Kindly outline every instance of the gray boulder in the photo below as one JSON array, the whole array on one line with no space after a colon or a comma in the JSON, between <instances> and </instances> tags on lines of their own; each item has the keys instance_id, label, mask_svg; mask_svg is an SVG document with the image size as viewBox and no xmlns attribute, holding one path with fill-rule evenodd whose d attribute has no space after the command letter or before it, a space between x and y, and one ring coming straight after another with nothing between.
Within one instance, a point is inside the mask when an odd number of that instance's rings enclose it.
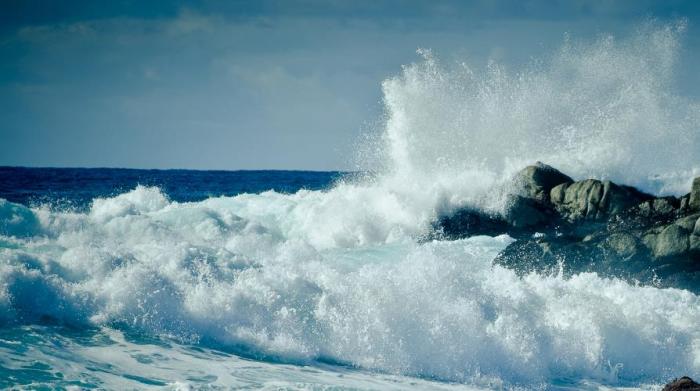
<instances>
[{"instance_id":1,"label":"gray boulder","mask_svg":"<svg viewBox=\"0 0 700 391\"><path fill-rule=\"evenodd\" d=\"M689 209L696 211L700 210L700 176L694 179L689 197L688 205Z\"/></svg>"},{"instance_id":2,"label":"gray boulder","mask_svg":"<svg viewBox=\"0 0 700 391\"><path fill-rule=\"evenodd\" d=\"M563 183L569 183L574 182L571 178L552 167L537 161L535 164L527 167L516 174L514 178L512 193L507 196L507 206L504 216L506 221L512 226L518 228L532 227L545 225L554 219L554 213L549 202L549 195L552 188Z\"/></svg>"},{"instance_id":3,"label":"gray boulder","mask_svg":"<svg viewBox=\"0 0 700 391\"><path fill-rule=\"evenodd\" d=\"M679 257L693 258L690 252L697 252L700 248L700 236L694 234L694 230L698 224L700 213L696 213L688 216L684 216L677 219L670 224L656 227L647 230L642 233L644 243L652 252L656 258Z\"/></svg>"},{"instance_id":4,"label":"gray boulder","mask_svg":"<svg viewBox=\"0 0 700 391\"><path fill-rule=\"evenodd\" d=\"M514 178L514 184L518 195L530 199L543 203L548 202L551 189L560 184L573 182L573 179L554 168L540 162L536 162L535 164L528 166L516 174Z\"/></svg>"},{"instance_id":5,"label":"gray boulder","mask_svg":"<svg viewBox=\"0 0 700 391\"><path fill-rule=\"evenodd\" d=\"M689 236L689 250L692 252L697 254L700 253L700 236L695 234L693 234Z\"/></svg>"},{"instance_id":6,"label":"gray boulder","mask_svg":"<svg viewBox=\"0 0 700 391\"><path fill-rule=\"evenodd\" d=\"M635 235L625 232L614 232L605 238L599 247L603 249L608 249L615 253L619 257L624 260L632 259L638 255L640 251L640 242Z\"/></svg>"},{"instance_id":7,"label":"gray boulder","mask_svg":"<svg viewBox=\"0 0 700 391\"><path fill-rule=\"evenodd\" d=\"M689 202L690 194L686 194L680 198L680 204L679 211L683 213L687 213L689 210L689 205L688 207Z\"/></svg>"},{"instance_id":8,"label":"gray boulder","mask_svg":"<svg viewBox=\"0 0 700 391\"><path fill-rule=\"evenodd\" d=\"M504 216L507 223L514 228L524 228L542 226L552 221L553 213L544 204L533 199L515 195L509 195L507 199L507 208Z\"/></svg>"},{"instance_id":9,"label":"gray boulder","mask_svg":"<svg viewBox=\"0 0 700 391\"><path fill-rule=\"evenodd\" d=\"M665 227L658 233L649 233L643 237L644 242L647 247L652 250L653 254L656 258L661 258L679 256L685 254L689 249L689 232L681 226L674 224L672 224Z\"/></svg>"},{"instance_id":10,"label":"gray boulder","mask_svg":"<svg viewBox=\"0 0 700 391\"><path fill-rule=\"evenodd\" d=\"M696 214L687 217L686 220L692 221L694 218L695 222L692 228L688 229L693 232L689 236L689 249L692 253L696 254L700 254L700 214Z\"/></svg>"},{"instance_id":11,"label":"gray boulder","mask_svg":"<svg viewBox=\"0 0 700 391\"><path fill-rule=\"evenodd\" d=\"M689 377L685 376L680 378L679 378L672 381L665 386L662 391L700 391L700 384L696 382Z\"/></svg>"},{"instance_id":12,"label":"gray boulder","mask_svg":"<svg viewBox=\"0 0 700 391\"><path fill-rule=\"evenodd\" d=\"M550 200L557 212L566 220L570 222L585 221L600 221L611 215L618 214L653 198L649 195L641 192L632 187L618 185L608 181L601 181L593 179L589 179L572 183L565 183L555 186L550 192Z\"/></svg>"},{"instance_id":13,"label":"gray boulder","mask_svg":"<svg viewBox=\"0 0 700 391\"><path fill-rule=\"evenodd\" d=\"M698 228L697 232L700 234L700 227L697 222L700 221L700 213L696 213L694 214L678 218L674 223L675 224L690 232L694 232L695 228Z\"/></svg>"}]
</instances>

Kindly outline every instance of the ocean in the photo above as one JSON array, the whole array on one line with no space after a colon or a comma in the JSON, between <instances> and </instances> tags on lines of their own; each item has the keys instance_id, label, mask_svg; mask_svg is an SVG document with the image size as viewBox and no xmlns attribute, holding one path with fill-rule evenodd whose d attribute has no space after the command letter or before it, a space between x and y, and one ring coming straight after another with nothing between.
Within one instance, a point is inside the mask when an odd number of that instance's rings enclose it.
<instances>
[{"instance_id":1,"label":"ocean","mask_svg":"<svg viewBox=\"0 0 700 391\"><path fill-rule=\"evenodd\" d=\"M501 214L508 183L516 171L540 159L575 178L610 179L655 194L684 195L700 171L700 104L676 93L672 79L680 27L651 25L626 41L604 36L594 42L567 42L551 57L515 74L495 63L480 72L461 63L444 62L429 52L382 83L386 115L378 130L357 147L357 155L368 171L348 172L135 170L0 167L0 388L55 389L360 389L560 390L656 389L678 376L700 377L700 297L686 290L643 285L590 273L569 275L561 272L520 274L492 263L497 254L515 240L505 234L449 240L431 234L435 219L465 207Z\"/></svg>"},{"instance_id":2,"label":"ocean","mask_svg":"<svg viewBox=\"0 0 700 391\"><path fill-rule=\"evenodd\" d=\"M179 389L256 388L279 389L384 389L597 388L601 386L650 387L678 374L697 372L698 323L682 322L697 316L698 298L684 291L631 286L623 282L583 274L567 280L559 276L530 275L521 280L508 270L490 266L492 258L512 240L506 236L420 242L346 206L367 202L350 175L335 172L223 171L4 168L0 170L0 303L2 310L0 337L0 387L137 389L152 387Z\"/></svg>"}]
</instances>

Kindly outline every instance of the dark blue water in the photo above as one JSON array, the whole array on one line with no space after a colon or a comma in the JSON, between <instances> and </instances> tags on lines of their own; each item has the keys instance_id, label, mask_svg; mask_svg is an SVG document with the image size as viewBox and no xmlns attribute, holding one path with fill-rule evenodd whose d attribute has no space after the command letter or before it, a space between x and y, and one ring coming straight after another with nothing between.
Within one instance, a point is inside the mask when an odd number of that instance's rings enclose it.
<instances>
[{"instance_id":1,"label":"dark blue water","mask_svg":"<svg viewBox=\"0 0 700 391\"><path fill-rule=\"evenodd\" d=\"M0 197L12 202L28 205L49 204L53 206L84 210L88 207L94 198L115 196L133 189L138 185L159 187L172 201L185 202L200 201L210 197L223 196L232 196L243 193L258 193L269 190L285 193L293 193L301 189L318 190L326 188L344 174L339 172L253 170L249 171L195 170L154 170L107 168L48 168L0 167Z\"/></svg>"}]
</instances>

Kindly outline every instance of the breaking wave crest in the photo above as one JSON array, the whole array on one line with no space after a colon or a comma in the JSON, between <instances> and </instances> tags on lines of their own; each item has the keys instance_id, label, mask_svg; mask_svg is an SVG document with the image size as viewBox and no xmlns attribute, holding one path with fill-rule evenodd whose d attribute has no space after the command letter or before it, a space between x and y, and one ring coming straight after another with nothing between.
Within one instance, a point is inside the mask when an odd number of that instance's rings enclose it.
<instances>
[{"instance_id":1,"label":"breaking wave crest","mask_svg":"<svg viewBox=\"0 0 700 391\"><path fill-rule=\"evenodd\" d=\"M471 68L465 63L444 64L429 51L419 51L425 60L406 67L401 74L383 82L387 119L380 150L388 170L408 181L425 180L433 183L436 178L454 187L460 176L475 172L492 181L507 176L538 159L578 178L594 177L614 180L654 192L673 193L687 192L693 175L700 172L697 154L700 147L700 106L698 102L675 93L675 70L680 53L680 37L685 27L683 23L661 26L650 23L640 27L636 35L623 41L606 34L593 43L577 42L567 38L563 46L548 59L533 62L526 70L511 73L502 65L491 63L484 71Z\"/></svg>"},{"instance_id":2,"label":"breaking wave crest","mask_svg":"<svg viewBox=\"0 0 700 391\"><path fill-rule=\"evenodd\" d=\"M532 274L521 279L510 270L491 266L491 259L512 240L507 237L478 237L457 241L438 241L421 244L403 239L381 244L330 242L338 228L308 230L308 224L323 224L317 209L332 193L302 192L290 196L271 192L181 204L168 201L158 189L141 187L112 199L96 199L89 213L77 214L28 209L6 203L2 208L13 208L15 237L2 237L0 279L3 283L0 300L4 322L35 322L48 318L75 325L104 325L223 347L234 347L259 357L271 357L294 362L312 362L321 358L389 372L486 385L545 383L558 378L585 378L610 382L661 381L676 373L697 373L700 363L700 298L686 291L631 286L625 282L600 278L594 274L581 274L570 279ZM348 222L336 219L324 223L342 225Z\"/></svg>"}]
</instances>

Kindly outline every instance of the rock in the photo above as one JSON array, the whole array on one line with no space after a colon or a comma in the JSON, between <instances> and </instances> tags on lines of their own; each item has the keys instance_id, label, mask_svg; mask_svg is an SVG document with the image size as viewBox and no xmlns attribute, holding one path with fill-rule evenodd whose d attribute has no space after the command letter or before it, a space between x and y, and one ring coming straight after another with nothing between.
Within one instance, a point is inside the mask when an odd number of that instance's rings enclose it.
<instances>
[{"instance_id":1,"label":"rock","mask_svg":"<svg viewBox=\"0 0 700 391\"><path fill-rule=\"evenodd\" d=\"M673 224L666 227L658 234L645 236L645 243L652 251L655 257L660 258L683 255L685 253L689 250L689 232L685 229L678 225Z\"/></svg>"},{"instance_id":2,"label":"rock","mask_svg":"<svg viewBox=\"0 0 700 391\"><path fill-rule=\"evenodd\" d=\"M694 214L688 216L682 217L676 220L674 224L679 226L690 232L693 232L700 218L700 214ZM700 230L697 231L700 232Z\"/></svg>"},{"instance_id":3,"label":"rock","mask_svg":"<svg viewBox=\"0 0 700 391\"><path fill-rule=\"evenodd\" d=\"M550 199L555 208L566 220L573 222L584 220L594 221L601 220L610 215L620 213L645 201L654 198L631 187L617 185L609 181L601 181L593 179L588 179L572 183L565 183L555 186L550 192Z\"/></svg>"},{"instance_id":4,"label":"rock","mask_svg":"<svg viewBox=\"0 0 700 391\"><path fill-rule=\"evenodd\" d=\"M553 220L554 214L549 201L549 195L552 188L560 184L573 182L571 178L552 167L537 161L534 165L529 166L517 173L514 177L513 187L506 200L505 220L513 227L520 228L542 226Z\"/></svg>"},{"instance_id":5,"label":"rock","mask_svg":"<svg viewBox=\"0 0 700 391\"><path fill-rule=\"evenodd\" d=\"M653 199L652 203L652 207L654 214L661 216L668 216L674 214L679 206L679 200L674 197L664 197Z\"/></svg>"},{"instance_id":6,"label":"rock","mask_svg":"<svg viewBox=\"0 0 700 391\"><path fill-rule=\"evenodd\" d=\"M680 200L674 197L662 197L644 201L636 206L629 209L621 214L613 215L612 223L617 224L620 228L635 229L643 229L653 226L666 225L676 220L679 215L683 215L680 210Z\"/></svg>"},{"instance_id":7,"label":"rock","mask_svg":"<svg viewBox=\"0 0 700 391\"><path fill-rule=\"evenodd\" d=\"M518 195L526 198L533 199L541 203L548 202L550 192L552 188L563 183L569 183L573 182L572 178L562 173L558 170L550 166L537 161L536 163L525 168L516 174L514 178L514 182Z\"/></svg>"},{"instance_id":8,"label":"rock","mask_svg":"<svg viewBox=\"0 0 700 391\"><path fill-rule=\"evenodd\" d=\"M501 214L491 214L473 209L462 209L450 216L440 217L434 224L435 238L460 238L478 234L493 235L505 233L516 239L497 256L493 263L513 269L520 274L532 272L573 274L583 272L595 272L605 276L620 278L633 282L663 287L674 287L700 293L700 209L693 210L690 205L700 198L700 178L695 180L692 192L683 197L654 197L630 187L593 179L575 181L553 168L538 162L515 175L513 185L506 189L507 208Z\"/></svg>"},{"instance_id":9,"label":"rock","mask_svg":"<svg viewBox=\"0 0 700 391\"><path fill-rule=\"evenodd\" d=\"M612 233L604 239L604 248L608 248L615 252L619 256L624 259L629 259L635 257L639 252L639 240L634 235L627 233Z\"/></svg>"},{"instance_id":10,"label":"rock","mask_svg":"<svg viewBox=\"0 0 700 391\"><path fill-rule=\"evenodd\" d=\"M688 207L689 202L690 194L686 194L680 198L680 204L679 211L682 213L687 213L689 209L689 205Z\"/></svg>"},{"instance_id":11,"label":"rock","mask_svg":"<svg viewBox=\"0 0 700 391\"><path fill-rule=\"evenodd\" d=\"M662 391L700 391L700 384L691 379L690 377L685 376L680 378L679 378L672 381L665 386Z\"/></svg>"},{"instance_id":12,"label":"rock","mask_svg":"<svg viewBox=\"0 0 700 391\"><path fill-rule=\"evenodd\" d=\"M550 193L550 198L556 210L563 215L570 221L586 218L593 219L597 218L597 208L602 196L602 186L600 181L591 179L578 182L572 184L566 183L559 185L553 188Z\"/></svg>"},{"instance_id":13,"label":"rock","mask_svg":"<svg viewBox=\"0 0 700 391\"><path fill-rule=\"evenodd\" d=\"M689 236L689 249L691 252L700 253L700 236L693 234Z\"/></svg>"},{"instance_id":14,"label":"rock","mask_svg":"<svg viewBox=\"0 0 700 391\"><path fill-rule=\"evenodd\" d=\"M696 211L700 210L700 177L696 177L693 181L691 190L689 198L688 205L689 209Z\"/></svg>"},{"instance_id":15,"label":"rock","mask_svg":"<svg viewBox=\"0 0 700 391\"><path fill-rule=\"evenodd\" d=\"M689 238L689 247L690 251L700 254L700 213L694 225L692 233Z\"/></svg>"},{"instance_id":16,"label":"rock","mask_svg":"<svg viewBox=\"0 0 700 391\"><path fill-rule=\"evenodd\" d=\"M439 232L437 236L452 239L462 238L473 235L497 235L508 231L508 224L498 216L485 213L472 209L462 209L449 216L442 216L434 225L434 230Z\"/></svg>"},{"instance_id":17,"label":"rock","mask_svg":"<svg viewBox=\"0 0 700 391\"><path fill-rule=\"evenodd\" d=\"M552 214L545 205L533 199L515 195L509 195L507 201L507 206L505 214L505 220L512 226L518 228L532 227L545 225L552 220Z\"/></svg>"},{"instance_id":18,"label":"rock","mask_svg":"<svg viewBox=\"0 0 700 391\"><path fill-rule=\"evenodd\" d=\"M530 239L526 240L517 240L506 247L495 259L494 263L516 271L517 274L522 275L532 271L541 272L548 272L557 267L557 260L547 251L536 240Z\"/></svg>"}]
</instances>

